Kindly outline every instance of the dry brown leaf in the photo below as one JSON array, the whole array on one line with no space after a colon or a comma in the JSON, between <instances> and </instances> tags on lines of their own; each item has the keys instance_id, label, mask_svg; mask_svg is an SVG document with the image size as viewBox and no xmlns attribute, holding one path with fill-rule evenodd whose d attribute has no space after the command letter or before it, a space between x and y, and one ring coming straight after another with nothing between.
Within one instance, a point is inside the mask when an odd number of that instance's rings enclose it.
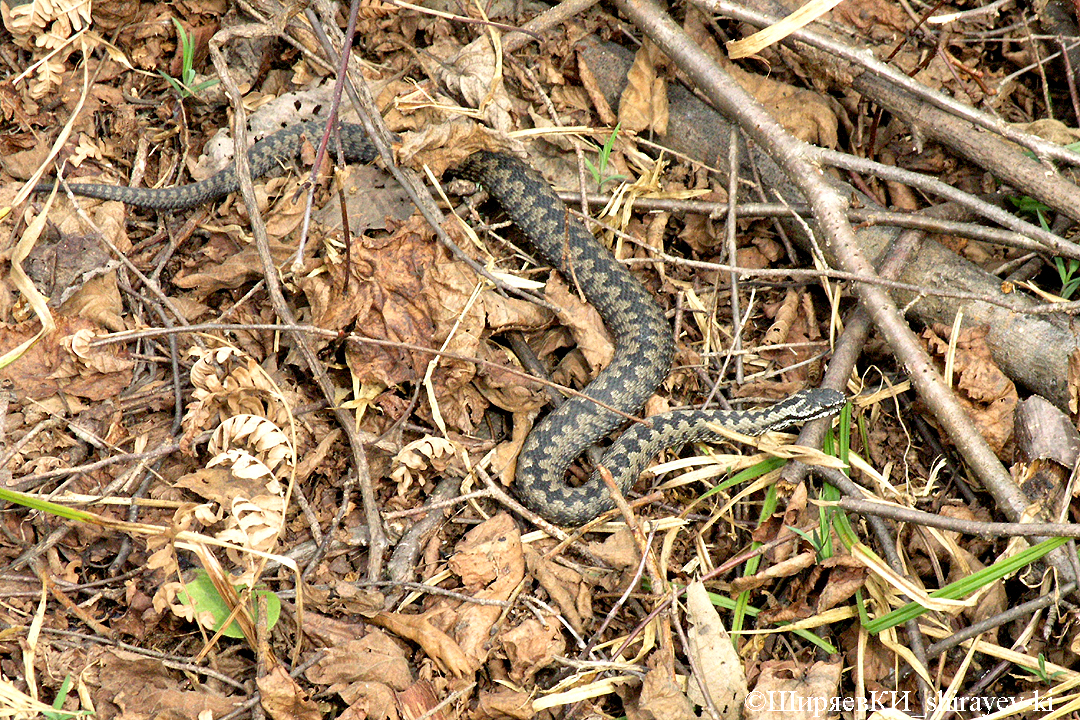
<instances>
[{"instance_id":1,"label":"dry brown leaf","mask_svg":"<svg viewBox=\"0 0 1080 720\"><path fill-rule=\"evenodd\" d=\"M451 709L441 705L441 699L431 679L423 678L418 680L409 687L397 694L396 700L402 714L406 718L421 718L435 720L455 720L456 714Z\"/></svg>"},{"instance_id":2,"label":"dry brown leaf","mask_svg":"<svg viewBox=\"0 0 1080 720\"><path fill-rule=\"evenodd\" d=\"M734 65L729 65L726 70L747 92L754 96L785 129L800 140L825 147L836 148L838 141L838 119L830 104L816 92L789 85L767 77L747 72Z\"/></svg>"},{"instance_id":3,"label":"dry brown leaf","mask_svg":"<svg viewBox=\"0 0 1080 720\"><path fill-rule=\"evenodd\" d=\"M583 632L583 619L579 612L577 601L582 585L582 576L575 571L547 560L530 547L525 550L525 559L529 572L542 586L570 624L579 633Z\"/></svg>"},{"instance_id":4,"label":"dry brown leaf","mask_svg":"<svg viewBox=\"0 0 1080 720\"><path fill-rule=\"evenodd\" d=\"M845 566L833 567L829 572L828 581L822 589L815 604L816 613L822 613L838 605L853 596L865 583L869 571L860 564L856 566Z\"/></svg>"},{"instance_id":5,"label":"dry brown leaf","mask_svg":"<svg viewBox=\"0 0 1080 720\"><path fill-rule=\"evenodd\" d=\"M115 270L87 280L59 307L62 314L84 318L99 326L115 332L127 329L122 317L123 305L121 300Z\"/></svg>"},{"instance_id":6,"label":"dry brown leaf","mask_svg":"<svg viewBox=\"0 0 1080 720\"><path fill-rule=\"evenodd\" d=\"M652 42L646 39L635 55L635 59L627 75L627 85L620 98L618 115L622 130L637 133L650 130L660 135L665 135L667 131L668 115L668 102L666 80L658 76L658 66L663 60L663 54Z\"/></svg>"},{"instance_id":7,"label":"dry brown leaf","mask_svg":"<svg viewBox=\"0 0 1080 720\"><path fill-rule=\"evenodd\" d=\"M494 600L507 600L524 577L525 566L519 529L507 513L499 513L467 533L457 547L455 553L447 563L448 568L460 577L469 594L478 598ZM502 608L496 605L461 604L455 602L453 607L447 602L434 607L429 613L432 620L452 634L463 653L478 665L486 660L491 651L491 629L502 613Z\"/></svg>"},{"instance_id":8,"label":"dry brown leaf","mask_svg":"<svg viewBox=\"0 0 1080 720\"><path fill-rule=\"evenodd\" d=\"M426 616L383 612L368 619L373 624L420 645L424 652L444 670L460 677L472 674L480 665L468 657L454 640L431 623Z\"/></svg>"},{"instance_id":9,"label":"dry brown leaf","mask_svg":"<svg viewBox=\"0 0 1080 720\"><path fill-rule=\"evenodd\" d=\"M194 720L204 712L209 712L218 717L236 709L239 701L215 694L204 687L197 691L184 691L176 689L179 683L178 676L162 664L161 660L120 650L91 650L91 661L88 665L97 667L97 685L90 688L95 711L101 716L115 717L122 714L126 717L146 717L146 708L169 708L176 717Z\"/></svg>"},{"instance_id":10,"label":"dry brown leaf","mask_svg":"<svg viewBox=\"0 0 1080 720\"><path fill-rule=\"evenodd\" d=\"M761 342L762 345L775 345L786 341L789 332L796 319L799 307L799 292L789 288L780 307L776 312L773 322Z\"/></svg>"},{"instance_id":11,"label":"dry brown leaf","mask_svg":"<svg viewBox=\"0 0 1080 720\"><path fill-rule=\"evenodd\" d=\"M408 687L413 681L409 660L400 646L384 633L376 630L370 630L364 636L341 645L328 647L323 650L323 657L304 674L311 683L323 685L373 681L377 681L399 691Z\"/></svg>"},{"instance_id":12,"label":"dry brown leaf","mask_svg":"<svg viewBox=\"0 0 1080 720\"><path fill-rule=\"evenodd\" d=\"M697 581L687 587L687 616L693 626L688 629L689 648L695 657L700 677L691 678L688 688L689 697L698 705L704 705L704 700L700 688L703 684L722 718L740 718L747 693L747 682L742 663L723 624L702 583Z\"/></svg>"},{"instance_id":13,"label":"dry brown leaf","mask_svg":"<svg viewBox=\"0 0 1080 720\"><path fill-rule=\"evenodd\" d=\"M171 484L175 487L187 489L208 500L216 502L227 508L235 497L241 496L251 497L264 491L265 483L258 478L242 479L233 477L228 468L222 467L207 468L202 467L177 479Z\"/></svg>"},{"instance_id":14,"label":"dry brown leaf","mask_svg":"<svg viewBox=\"0 0 1080 720\"><path fill-rule=\"evenodd\" d=\"M601 317L594 307L584 302L571 292L561 275L552 274L545 287L545 298L558 308L560 319L570 330L573 335L578 349L588 361L591 369L594 373L607 366L614 354L614 345Z\"/></svg>"},{"instance_id":15,"label":"dry brown leaf","mask_svg":"<svg viewBox=\"0 0 1080 720\"><path fill-rule=\"evenodd\" d=\"M459 576L464 586L470 593L474 593L491 584L508 577L514 585L523 574L522 552L519 532L511 516L506 513L500 513L470 530L459 543L447 564L449 569Z\"/></svg>"},{"instance_id":16,"label":"dry brown leaf","mask_svg":"<svg viewBox=\"0 0 1080 720\"><path fill-rule=\"evenodd\" d=\"M376 682L354 682L344 687L332 689L348 704L347 710L337 717L341 720L397 720L399 716L396 693L386 685Z\"/></svg>"},{"instance_id":17,"label":"dry brown leaf","mask_svg":"<svg viewBox=\"0 0 1080 720\"><path fill-rule=\"evenodd\" d=\"M484 35L457 53L453 67L441 62L433 73L440 76L447 87L456 89L468 106L478 108L483 114L483 124L497 132L508 133L514 129L513 116L513 105L504 85L500 57L496 55L490 37Z\"/></svg>"},{"instance_id":18,"label":"dry brown leaf","mask_svg":"<svg viewBox=\"0 0 1080 720\"><path fill-rule=\"evenodd\" d=\"M989 331L986 327L962 329L954 344L953 369L955 385L963 393L957 393L957 397L975 423L980 432L997 454L1002 455L1012 435L1014 423L1013 418L1019 399L1015 385L994 362L985 340ZM944 359L950 351L948 339L952 329L937 324L933 329L924 330L923 335L932 354Z\"/></svg>"},{"instance_id":19,"label":"dry brown leaf","mask_svg":"<svg viewBox=\"0 0 1080 720\"><path fill-rule=\"evenodd\" d=\"M732 589L736 592L743 592L762 586L775 579L794 575L814 565L816 561L815 552L803 552L781 562L773 564L764 570L749 576L736 578L732 583Z\"/></svg>"},{"instance_id":20,"label":"dry brown leaf","mask_svg":"<svg viewBox=\"0 0 1080 720\"><path fill-rule=\"evenodd\" d=\"M508 412L521 413L534 411L545 405L549 398L542 390L540 384L529 380L523 376L520 364L509 349L494 345L486 345L483 349L485 358L491 365L485 365L480 371L474 385L487 401ZM501 370L504 366L509 370Z\"/></svg>"},{"instance_id":21,"label":"dry brown leaf","mask_svg":"<svg viewBox=\"0 0 1080 720\"><path fill-rule=\"evenodd\" d=\"M697 720L689 699L682 691L668 663L655 663L651 657L649 665L656 665L647 672L644 679L634 715L642 719L661 720Z\"/></svg>"},{"instance_id":22,"label":"dry brown leaf","mask_svg":"<svg viewBox=\"0 0 1080 720\"><path fill-rule=\"evenodd\" d=\"M189 297L197 302L203 302L210 294L225 289L236 289L249 282L263 277L263 269L255 246L250 246L237 253L230 255L222 262L202 269L182 270L172 281L179 287L192 290ZM295 253L295 247L291 244L272 241L269 243L272 257L277 264L283 263Z\"/></svg>"},{"instance_id":23,"label":"dry brown leaf","mask_svg":"<svg viewBox=\"0 0 1080 720\"><path fill-rule=\"evenodd\" d=\"M641 559L640 547L634 538L632 533L628 527L622 527L603 541L599 543L588 543L589 550L599 558L612 567L624 570L638 567Z\"/></svg>"},{"instance_id":24,"label":"dry brown leaf","mask_svg":"<svg viewBox=\"0 0 1080 720\"><path fill-rule=\"evenodd\" d=\"M601 121L608 126L615 126L618 121L595 77L588 65L579 52L576 56L580 81Z\"/></svg>"},{"instance_id":25,"label":"dry brown leaf","mask_svg":"<svg viewBox=\"0 0 1080 720\"><path fill-rule=\"evenodd\" d=\"M84 340L95 333L96 327L84 319L57 315L55 319L56 330L40 339L16 360L0 370L0 379L9 383L18 398L40 400L55 394L61 387L67 395L95 401L115 398L130 385L134 364L127 358L128 350L119 344L90 349ZM37 321L31 321L15 325L0 326L0 348L8 350L33 337L41 327Z\"/></svg>"}]
</instances>

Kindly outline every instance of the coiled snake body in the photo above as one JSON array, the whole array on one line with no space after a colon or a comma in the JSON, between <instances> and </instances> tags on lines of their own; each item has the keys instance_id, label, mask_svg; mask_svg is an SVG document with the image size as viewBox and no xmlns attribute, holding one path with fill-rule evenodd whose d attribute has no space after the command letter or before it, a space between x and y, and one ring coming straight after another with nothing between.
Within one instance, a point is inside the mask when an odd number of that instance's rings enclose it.
<instances>
[{"instance_id":1,"label":"coiled snake body","mask_svg":"<svg viewBox=\"0 0 1080 720\"><path fill-rule=\"evenodd\" d=\"M669 373L675 346L663 310L645 287L577 221L570 221L567 208L538 173L516 157L482 150L470 156L455 173L484 185L542 256L565 276L576 280L615 338L616 351L611 362L584 390L585 397L572 397L544 418L527 436L517 462L515 489L527 507L555 523L576 526L615 506L597 470L584 485L573 487L564 482L567 469L580 454L623 422L623 417L605 406L636 414ZM694 410L675 411L632 424L606 453L602 462L624 493L635 482L642 469L660 450L691 442L723 439L707 425L712 422L742 433L754 435L835 414L845 401L843 394L831 389L804 390L768 407L748 411ZM91 184L69 184L76 194L162 210L188 209L239 189L231 167L199 183L175 188L150 189ZM253 176L261 175L275 165L298 155L305 137L312 141L320 137L325 124L311 121L286 128L256 143L247 153ZM368 162L376 156L361 125L340 124L340 135L346 160ZM51 184L37 186L39 191L52 190Z\"/></svg>"}]
</instances>

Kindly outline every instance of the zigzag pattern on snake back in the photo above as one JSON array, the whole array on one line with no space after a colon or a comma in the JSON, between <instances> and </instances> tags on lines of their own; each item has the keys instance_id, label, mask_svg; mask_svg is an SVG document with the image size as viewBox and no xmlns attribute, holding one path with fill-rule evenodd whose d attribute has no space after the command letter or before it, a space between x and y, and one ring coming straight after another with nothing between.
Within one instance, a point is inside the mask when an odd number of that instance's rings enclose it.
<instances>
[{"instance_id":1,"label":"zigzag pattern on snake back","mask_svg":"<svg viewBox=\"0 0 1080 720\"><path fill-rule=\"evenodd\" d=\"M662 308L640 282L578 222L570 219L568 210L542 177L518 158L502 153L480 151L469 157L455 173L483 184L542 256L566 278L578 281L588 301L595 306L615 339L616 350L612 361L584 390L585 397L573 397L545 417L527 436L517 462L514 487L526 506L552 522L567 525L584 524L615 505L597 471L582 485L574 488L565 482L566 471L580 454L623 422L622 416L592 401L636 414L669 373L675 345ZM677 411L632 424L606 453L602 462L625 493L633 484L644 467L660 450L694 441L723 439L707 425L712 422L745 434L756 434L835 414L846 400L841 392L815 388L797 393L774 405L750 411L696 410ZM73 193L144 207L169 210L189 208L236 191L238 183L231 168L202 182L177 188L149 189L87 184L70 184ZM321 136L324 123L311 122L289 127L255 144L247 153L253 176L262 174L278 163L298 156L304 137L313 140ZM360 125L340 124L340 134L347 160L368 162L376 154ZM52 190L52 184L42 184L36 190Z\"/></svg>"}]
</instances>

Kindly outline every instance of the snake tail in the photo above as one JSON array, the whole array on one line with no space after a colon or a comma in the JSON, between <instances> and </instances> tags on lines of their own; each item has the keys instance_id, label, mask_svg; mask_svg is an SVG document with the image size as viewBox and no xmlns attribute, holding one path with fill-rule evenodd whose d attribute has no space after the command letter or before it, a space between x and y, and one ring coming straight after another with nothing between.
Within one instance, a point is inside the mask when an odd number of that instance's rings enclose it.
<instances>
[{"instance_id":1,"label":"snake tail","mask_svg":"<svg viewBox=\"0 0 1080 720\"><path fill-rule=\"evenodd\" d=\"M186 209L219 199L239 189L239 183L234 170L231 166L200 182L171 188L138 188L100 184L68 183L73 194L99 199L117 201L134 206L165 211ZM311 121L290 126L255 143L247 152L252 177L260 177L281 163L299 156L305 140L314 145L319 142L326 127L325 122ZM341 123L338 128L345 160L352 162L372 162L377 154L360 125ZM36 185L35 192L52 192L55 183L48 182ZM332 140L330 147L335 148Z\"/></svg>"}]
</instances>

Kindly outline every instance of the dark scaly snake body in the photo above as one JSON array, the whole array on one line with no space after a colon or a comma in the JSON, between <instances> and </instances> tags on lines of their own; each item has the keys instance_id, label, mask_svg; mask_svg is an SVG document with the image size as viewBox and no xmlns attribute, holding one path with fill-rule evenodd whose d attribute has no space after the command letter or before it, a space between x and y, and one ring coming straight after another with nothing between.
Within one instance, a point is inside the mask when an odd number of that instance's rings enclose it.
<instances>
[{"instance_id":1,"label":"dark scaly snake body","mask_svg":"<svg viewBox=\"0 0 1080 720\"><path fill-rule=\"evenodd\" d=\"M471 155L455 173L483 184L519 227L539 253L566 278L576 280L615 338L616 351L611 362L584 390L585 397L572 397L544 418L526 438L516 464L515 487L526 506L557 524L582 525L615 505L597 472L578 488L565 483L565 473L579 454L623 423L623 417L602 405L613 407L625 413L637 413L669 373L675 346L663 310L645 287L577 221L570 220L568 210L540 175L519 159L506 154L481 151ZM845 401L843 394L830 389L803 390L772 406L748 411L698 410L675 411L632 424L609 450L602 461L624 493L633 485L644 466L661 450L694 441L719 440L723 437L708 427L711 422L751 436L836 413ZM231 169L196 184L170 189L149 189L79 184L69 185L75 194L120 201L136 206L171 210L189 208L237 190L237 181ZM292 126L257 143L248 152L253 177L298 154L303 137L320 138L323 124L313 122ZM347 160L371 161L375 153L360 125L340 125Z\"/></svg>"}]
</instances>

